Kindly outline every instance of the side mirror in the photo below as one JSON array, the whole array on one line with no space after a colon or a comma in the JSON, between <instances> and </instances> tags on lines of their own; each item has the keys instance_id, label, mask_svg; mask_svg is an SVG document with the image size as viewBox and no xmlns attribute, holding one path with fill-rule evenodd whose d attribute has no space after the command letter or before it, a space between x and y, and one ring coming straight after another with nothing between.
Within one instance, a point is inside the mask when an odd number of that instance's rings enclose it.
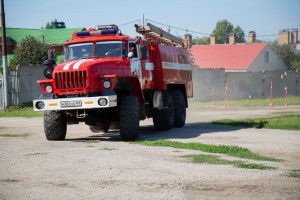
<instances>
[{"instance_id":1,"label":"side mirror","mask_svg":"<svg viewBox=\"0 0 300 200\"><path fill-rule=\"evenodd\" d=\"M136 36L135 40L135 44L139 45L140 43L141 37L137 36Z\"/></svg>"},{"instance_id":2,"label":"side mirror","mask_svg":"<svg viewBox=\"0 0 300 200\"><path fill-rule=\"evenodd\" d=\"M55 50L54 49L50 49L49 51L48 49L48 60L53 60L54 58L54 52Z\"/></svg>"},{"instance_id":3,"label":"side mirror","mask_svg":"<svg viewBox=\"0 0 300 200\"><path fill-rule=\"evenodd\" d=\"M133 52L129 52L127 58L127 59L131 59L133 56Z\"/></svg>"}]
</instances>

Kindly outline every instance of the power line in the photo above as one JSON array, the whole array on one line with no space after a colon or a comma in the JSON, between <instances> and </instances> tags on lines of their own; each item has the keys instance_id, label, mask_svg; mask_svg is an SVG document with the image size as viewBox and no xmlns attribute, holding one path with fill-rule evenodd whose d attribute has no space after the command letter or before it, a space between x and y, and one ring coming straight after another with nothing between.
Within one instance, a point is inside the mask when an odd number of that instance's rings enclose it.
<instances>
[{"instance_id":1,"label":"power line","mask_svg":"<svg viewBox=\"0 0 300 200\"><path fill-rule=\"evenodd\" d=\"M268 35L259 35L255 37L267 37L274 36L278 36L278 34L272 34Z\"/></svg>"},{"instance_id":2,"label":"power line","mask_svg":"<svg viewBox=\"0 0 300 200\"><path fill-rule=\"evenodd\" d=\"M124 26L135 22L139 21L139 19L137 19L132 21L119 25L117 26L119 27Z\"/></svg>"},{"instance_id":3,"label":"power line","mask_svg":"<svg viewBox=\"0 0 300 200\"><path fill-rule=\"evenodd\" d=\"M210 34L197 31L190 30L182 28L176 27L169 25L165 24L149 19L145 18L145 20L161 25L166 27L171 28L182 31L184 31L188 33L194 33L204 35L212 35ZM275 34L260 35L255 36L257 37L271 37L278 36L278 33L274 33ZM247 37L246 34L245 37Z\"/></svg>"},{"instance_id":4,"label":"power line","mask_svg":"<svg viewBox=\"0 0 300 200\"><path fill-rule=\"evenodd\" d=\"M212 34L204 33L200 32L186 29L181 28L172 26L171 25L167 25L159 22L154 21L150 19L145 18L147 19L146 20L151 22L165 26L171 28L178 30L184 31L188 33L188 32L193 33L204 35L210 35Z\"/></svg>"}]
</instances>

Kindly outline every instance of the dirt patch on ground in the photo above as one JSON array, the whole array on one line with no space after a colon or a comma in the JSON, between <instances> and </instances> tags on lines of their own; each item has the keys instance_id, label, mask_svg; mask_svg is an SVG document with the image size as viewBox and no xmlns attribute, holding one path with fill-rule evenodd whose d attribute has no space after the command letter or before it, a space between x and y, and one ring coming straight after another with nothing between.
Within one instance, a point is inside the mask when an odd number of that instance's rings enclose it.
<instances>
[{"instance_id":1,"label":"dirt patch on ground","mask_svg":"<svg viewBox=\"0 0 300 200\"><path fill-rule=\"evenodd\" d=\"M288 112L300 112L300 106L289 106L287 107L259 108L229 108L225 110L217 107L203 110L188 110L187 125L183 128L175 128L169 131L161 132L155 130L150 119L141 122L142 134L140 138L152 140L167 139L185 142L196 142L216 144L236 145L247 148L256 153L285 160L281 162L252 161L250 162L263 164L277 168L273 170L241 169L230 165L198 164L180 156L204 152L164 147L152 147L122 142L117 130L112 130L106 134L92 134L84 124L69 126L66 141L50 142L46 140L43 131L43 118L0 118L0 134L27 134L27 137L0 137L0 199L160 199L300 199L300 179L286 176L288 171L300 169L300 131L291 131L245 128L205 124L201 122L227 118L242 118L272 116ZM87 143L91 140L98 140L100 143ZM228 156L218 155L228 159L237 159Z\"/></svg>"}]
</instances>

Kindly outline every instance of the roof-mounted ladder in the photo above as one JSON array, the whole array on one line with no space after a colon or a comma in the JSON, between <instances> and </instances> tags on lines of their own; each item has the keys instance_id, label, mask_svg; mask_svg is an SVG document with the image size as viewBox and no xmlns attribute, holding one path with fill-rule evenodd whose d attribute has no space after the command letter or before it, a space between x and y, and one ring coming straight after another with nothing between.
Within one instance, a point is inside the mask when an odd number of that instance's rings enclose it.
<instances>
[{"instance_id":1,"label":"roof-mounted ladder","mask_svg":"<svg viewBox=\"0 0 300 200\"><path fill-rule=\"evenodd\" d=\"M183 40L157 27L150 23L147 23L147 26L140 26L136 24L135 26L136 30L136 32L142 35L147 39L150 39L158 41L160 43L170 45L181 46L183 47L184 45Z\"/></svg>"}]
</instances>

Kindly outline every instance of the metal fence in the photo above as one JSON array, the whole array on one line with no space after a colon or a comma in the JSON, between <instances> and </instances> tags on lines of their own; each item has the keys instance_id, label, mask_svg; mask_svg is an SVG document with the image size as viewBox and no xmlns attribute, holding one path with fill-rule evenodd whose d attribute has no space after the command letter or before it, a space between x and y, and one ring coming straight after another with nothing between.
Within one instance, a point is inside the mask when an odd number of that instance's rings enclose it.
<instances>
[{"instance_id":1,"label":"metal fence","mask_svg":"<svg viewBox=\"0 0 300 200\"><path fill-rule=\"evenodd\" d=\"M0 109L3 109L4 105L4 98L3 83L3 76L0 72Z\"/></svg>"},{"instance_id":2,"label":"metal fence","mask_svg":"<svg viewBox=\"0 0 300 200\"><path fill-rule=\"evenodd\" d=\"M9 105L19 105L19 81L18 72L16 71L9 71L8 74L8 95ZM4 107L4 80L3 76L0 72L0 109L3 109Z\"/></svg>"},{"instance_id":3,"label":"metal fence","mask_svg":"<svg viewBox=\"0 0 300 200\"><path fill-rule=\"evenodd\" d=\"M19 83L19 79L18 72L16 71L9 71L8 76L9 76L8 81L9 79L8 89L9 101L9 105L19 105L19 87L20 89Z\"/></svg>"}]
</instances>

